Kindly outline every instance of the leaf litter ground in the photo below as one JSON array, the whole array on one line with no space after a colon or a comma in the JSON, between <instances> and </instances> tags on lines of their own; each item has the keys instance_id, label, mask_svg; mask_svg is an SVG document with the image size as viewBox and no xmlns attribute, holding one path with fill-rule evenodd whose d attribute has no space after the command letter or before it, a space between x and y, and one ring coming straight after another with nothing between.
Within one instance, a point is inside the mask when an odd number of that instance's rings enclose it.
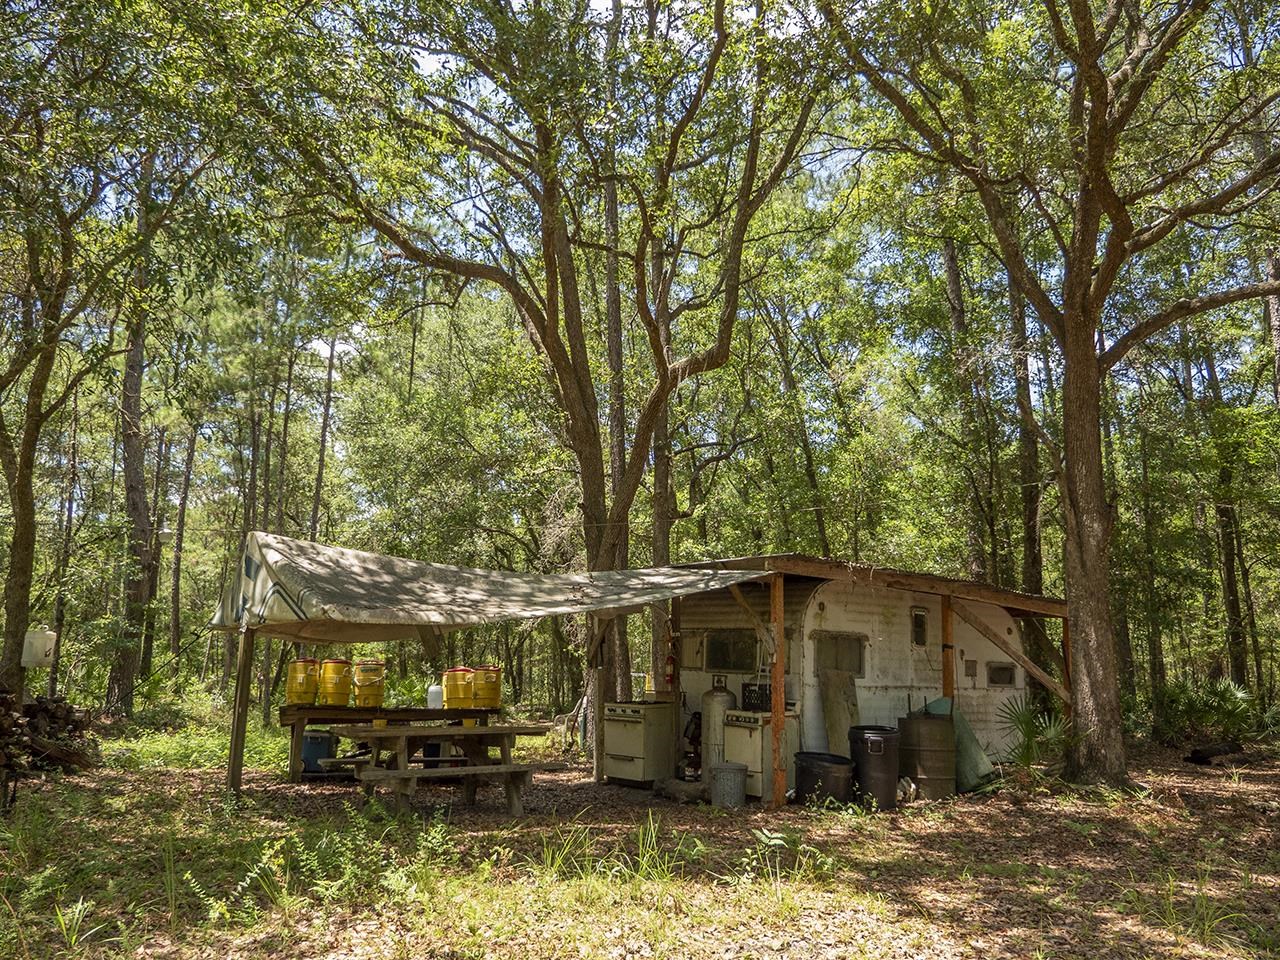
<instances>
[{"instance_id":1,"label":"leaf litter ground","mask_svg":"<svg viewBox=\"0 0 1280 960\"><path fill-rule=\"evenodd\" d=\"M993 792L876 815L795 807L772 813L753 806L729 813L655 798L650 792L593 783L584 767L536 776L522 820L507 817L500 788L482 788L477 806L467 808L448 785L419 790L413 817L395 819L377 806L361 811L353 783L288 784L275 772L249 771L242 800L228 799L218 770L101 771L25 784L18 807L0 831L0 956L376 958L955 958L1280 957L1280 757L1260 749L1213 767L1190 767L1169 751L1141 751L1131 764L1139 791L1081 790L1026 773L1012 776Z\"/></svg>"}]
</instances>

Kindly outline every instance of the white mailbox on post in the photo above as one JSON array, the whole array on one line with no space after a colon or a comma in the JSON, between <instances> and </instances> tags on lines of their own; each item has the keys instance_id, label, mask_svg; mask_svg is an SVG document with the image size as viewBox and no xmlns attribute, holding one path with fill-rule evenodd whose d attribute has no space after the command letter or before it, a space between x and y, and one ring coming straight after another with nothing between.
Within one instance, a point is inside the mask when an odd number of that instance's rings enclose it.
<instances>
[{"instance_id":1,"label":"white mailbox on post","mask_svg":"<svg viewBox=\"0 0 1280 960\"><path fill-rule=\"evenodd\" d=\"M57 634L45 625L26 633L21 663L24 668L46 667L51 666Z\"/></svg>"}]
</instances>

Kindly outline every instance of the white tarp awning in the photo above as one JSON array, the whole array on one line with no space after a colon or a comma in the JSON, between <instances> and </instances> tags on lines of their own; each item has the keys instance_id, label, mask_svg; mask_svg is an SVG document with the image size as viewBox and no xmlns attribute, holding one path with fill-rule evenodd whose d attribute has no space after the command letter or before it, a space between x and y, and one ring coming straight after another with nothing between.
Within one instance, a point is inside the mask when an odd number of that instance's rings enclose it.
<instances>
[{"instance_id":1,"label":"white tarp awning","mask_svg":"<svg viewBox=\"0 0 1280 960\"><path fill-rule=\"evenodd\" d=\"M454 567L336 547L255 531L248 534L236 579L228 587L210 625L229 632L252 626L264 633L318 642L365 642L411 638L484 623L589 612L605 617L634 612L653 602L717 589L768 576L764 571L664 568L548 575Z\"/></svg>"}]
</instances>

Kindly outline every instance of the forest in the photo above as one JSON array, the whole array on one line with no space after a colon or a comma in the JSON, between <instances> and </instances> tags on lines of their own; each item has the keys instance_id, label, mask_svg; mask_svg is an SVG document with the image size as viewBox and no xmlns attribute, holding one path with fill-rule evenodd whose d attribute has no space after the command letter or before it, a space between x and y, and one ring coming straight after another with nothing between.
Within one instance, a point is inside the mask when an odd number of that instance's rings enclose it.
<instances>
[{"instance_id":1,"label":"forest","mask_svg":"<svg viewBox=\"0 0 1280 960\"><path fill-rule=\"evenodd\" d=\"M612 952L581 930L545 956L819 956L820 931L747 944L740 953L711 953L729 935L662 946L668 896L683 902L682 930L711 917L715 893L677 893L688 842L704 823L681 810L656 827L655 814L607 813L598 840L640 852L593 855L575 826L502 837L496 813L472 824L421 817L410 848L359 876L299 855L316 824L262 839L281 819L305 818L309 795L289 793L288 814L253 800L236 828L242 846L218 854L224 894L174 852L186 818L211 809L200 829L208 843L236 817L213 799L226 758L237 636L209 628L252 531L442 564L540 575L626 570L787 553L943 576L1067 601L1069 643L1057 621L1019 621L1027 657L1070 688L1069 704L1031 690L1022 720L1027 768L1017 774L1028 817L1073 817L1105 844L1113 830L1160 834L1176 751L1226 741L1256 759L1235 854L1150 864L1150 884L1107 879L1109 893L1079 894L1161 934L1127 944L1098 920L1026 922L1067 931L1046 941L996 933L997 956L1261 956L1280 947L1280 18L1266 0L8 0L0 18L0 692L86 709L100 738L102 772L47 781L0 826L0 948L133 955L157 929L178 957L212 943L252 957L284 954L295 889L265 864L351 900L376 895L463 898L494 918L480 947L394 924L399 948L430 956L542 955L532 917L542 906L506 903L476 866L502 874L530 846L571 896L591 901L603 876L659 886L597 908L650 953ZM441 672L455 664L499 664L512 712L540 723L601 699L637 701L663 669L663 612L613 620L594 655L590 623L583 616L486 624L445 634L438 647L392 640L361 645L360 655L385 659L388 703L422 705ZM72 797L77 780L102 777L123 798L134 776L185 784L154 801L168 819L149 836L148 873L157 886L129 893L93 887L55 806L105 817L115 801ZM798 884L826 903L836 879L880 870L752 820L756 880L770 872L776 895L766 916L732 898L752 930L809 918ZM273 721L297 654L284 638L260 637L252 666L251 789L263 790L285 747ZM862 943L869 956L970 956L970 928L953 918L950 947L927 944L933 907L895 914L888 940ZM377 843L378 827L345 812L340 788L315 793L348 850ZM855 909L871 924L910 884L904 876ZM53 631L47 666L23 666L28 632ZM1195 806L1193 837L1214 829L1214 804ZM1185 871L1159 922L1163 872ZM851 813L839 828L896 844ZM585 793L533 805L568 815ZM645 843L673 845L654 876ZM507 856L485 859L472 848L491 841ZM968 811L978 846L987 821Z\"/></svg>"}]
</instances>

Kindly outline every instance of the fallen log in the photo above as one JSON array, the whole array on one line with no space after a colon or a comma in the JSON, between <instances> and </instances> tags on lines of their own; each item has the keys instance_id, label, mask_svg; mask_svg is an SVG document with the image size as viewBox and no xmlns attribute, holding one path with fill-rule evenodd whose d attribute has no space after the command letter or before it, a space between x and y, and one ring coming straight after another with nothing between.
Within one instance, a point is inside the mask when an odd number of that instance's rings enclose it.
<instances>
[{"instance_id":1,"label":"fallen log","mask_svg":"<svg viewBox=\"0 0 1280 960\"><path fill-rule=\"evenodd\" d=\"M61 767L67 772L88 769L96 765L98 757L85 745L79 745L47 739L33 734L30 738L30 749L32 761L43 764L54 764Z\"/></svg>"},{"instance_id":2,"label":"fallen log","mask_svg":"<svg viewBox=\"0 0 1280 960\"><path fill-rule=\"evenodd\" d=\"M1188 756L1183 758L1185 762L1201 765L1210 765L1214 757L1243 752L1243 745L1237 741L1222 741L1196 747L1191 750Z\"/></svg>"}]
</instances>

